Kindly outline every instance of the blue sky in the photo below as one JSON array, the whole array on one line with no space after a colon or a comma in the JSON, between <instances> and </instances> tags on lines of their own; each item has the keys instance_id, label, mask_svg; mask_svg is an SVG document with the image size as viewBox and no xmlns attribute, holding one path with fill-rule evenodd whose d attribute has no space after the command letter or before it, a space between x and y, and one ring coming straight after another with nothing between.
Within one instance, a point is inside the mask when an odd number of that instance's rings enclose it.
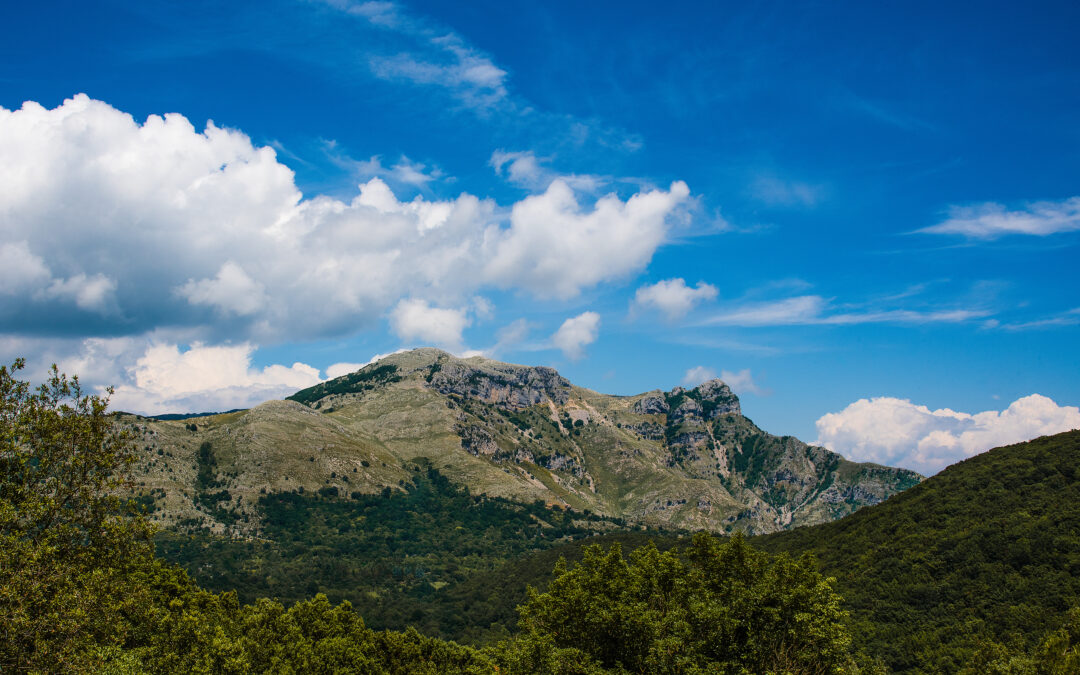
<instances>
[{"instance_id":1,"label":"blue sky","mask_svg":"<svg viewBox=\"0 0 1080 675\"><path fill-rule=\"evenodd\" d=\"M819 441L854 458L901 464L927 472L993 445L1080 426L1080 297L1076 264L1080 243L1080 15L1076 3L600 3L334 2L185 3L29 3L5 8L0 48L0 358L25 355L35 373L54 360L96 386L116 385L115 405L145 413L251 406L400 348L429 344L521 363L553 365L579 385L623 395L723 375L742 396L746 413L767 431Z\"/></svg>"}]
</instances>

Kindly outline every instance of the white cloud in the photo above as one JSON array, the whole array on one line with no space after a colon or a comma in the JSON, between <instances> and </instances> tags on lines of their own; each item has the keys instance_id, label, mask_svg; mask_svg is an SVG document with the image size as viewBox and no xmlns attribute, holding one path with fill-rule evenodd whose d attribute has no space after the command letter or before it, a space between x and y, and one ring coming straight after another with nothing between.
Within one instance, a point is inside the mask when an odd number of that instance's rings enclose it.
<instances>
[{"instance_id":1,"label":"white cloud","mask_svg":"<svg viewBox=\"0 0 1080 675\"><path fill-rule=\"evenodd\" d=\"M600 320L600 315L590 310L577 316L565 320L560 327L552 337L552 344L563 352L565 356L573 360L578 360L584 356L584 347L596 341L598 335Z\"/></svg>"},{"instance_id":2,"label":"white cloud","mask_svg":"<svg viewBox=\"0 0 1080 675\"><path fill-rule=\"evenodd\" d=\"M416 84L444 88L466 105L484 111L505 100L509 96L506 88L507 72L495 65L492 60L471 46L458 34L411 15L395 2L373 1L356 3L345 0L324 0L330 5L351 15L362 17L373 25L405 38L409 50L391 56L379 55L371 57L369 63L372 73L377 77L389 80L402 80Z\"/></svg>"},{"instance_id":3,"label":"white cloud","mask_svg":"<svg viewBox=\"0 0 1080 675\"><path fill-rule=\"evenodd\" d=\"M957 323L985 317L990 313L982 310L953 309L926 311L904 310L865 310L854 312L829 312L829 304L822 296L806 295L759 303L749 303L726 310L705 318L697 325L728 325L749 327L791 325L851 325L873 323L921 324L930 323Z\"/></svg>"},{"instance_id":4,"label":"white cloud","mask_svg":"<svg viewBox=\"0 0 1080 675\"><path fill-rule=\"evenodd\" d=\"M335 1L330 3L355 15L364 17L374 24L389 27L394 27L400 24L402 18L395 2L373 1L354 4Z\"/></svg>"},{"instance_id":5,"label":"white cloud","mask_svg":"<svg viewBox=\"0 0 1080 675\"><path fill-rule=\"evenodd\" d=\"M599 198L591 211L583 211L571 188L561 180L554 180L544 193L528 197L512 206L509 229L489 228L485 243L489 256L485 272L487 278L503 287L522 287L538 296L565 299L576 296L582 289L602 282L625 277L643 268L667 236L669 219L690 194L685 182L674 182L668 191L656 190L636 194L624 202L614 194Z\"/></svg>"},{"instance_id":6,"label":"white cloud","mask_svg":"<svg viewBox=\"0 0 1080 675\"><path fill-rule=\"evenodd\" d=\"M36 293L35 297L48 299L53 298L66 299L74 302L80 309L102 313L108 313L113 306L113 293L116 288L116 282L104 274L99 273L89 277L84 274L78 274L67 279L54 279L47 288L42 289Z\"/></svg>"},{"instance_id":7,"label":"white cloud","mask_svg":"<svg viewBox=\"0 0 1080 675\"><path fill-rule=\"evenodd\" d=\"M636 292L631 310L653 308L663 312L670 321L684 316L698 303L715 299L719 293L716 287L701 281L693 288L689 287L682 278L676 278L660 281L652 285L640 287Z\"/></svg>"},{"instance_id":8,"label":"white cloud","mask_svg":"<svg viewBox=\"0 0 1080 675\"><path fill-rule=\"evenodd\" d=\"M717 377L716 371L710 368L703 366L696 366L687 370L681 381L682 386L688 388L692 388Z\"/></svg>"},{"instance_id":9,"label":"white cloud","mask_svg":"<svg viewBox=\"0 0 1080 675\"><path fill-rule=\"evenodd\" d=\"M51 279L50 271L41 257L31 253L27 241L12 243L5 243L0 246L0 293L15 295L28 289L40 288L46 285Z\"/></svg>"},{"instance_id":10,"label":"white cloud","mask_svg":"<svg viewBox=\"0 0 1080 675\"><path fill-rule=\"evenodd\" d=\"M14 299L15 305L24 301L27 294L35 301L60 300L64 302L72 302L80 309L101 314L108 314L116 307L113 295L117 283L107 275L99 273L90 276L80 273L68 278L54 278L42 257L31 252L26 240L0 245L0 295L19 296Z\"/></svg>"},{"instance_id":11,"label":"white cloud","mask_svg":"<svg viewBox=\"0 0 1080 675\"><path fill-rule=\"evenodd\" d=\"M380 78L390 80L405 80L417 84L438 86L448 89L466 105L479 109L487 109L506 99L508 93L506 87L507 72L499 68L488 58L467 45L459 36L451 33L430 38L424 53L402 53L392 56L376 56L371 59L370 64L373 73Z\"/></svg>"},{"instance_id":12,"label":"white cloud","mask_svg":"<svg viewBox=\"0 0 1080 675\"><path fill-rule=\"evenodd\" d=\"M489 162L499 176L505 175L512 184L532 190L544 190L555 180L560 180L574 189L587 192L593 192L612 179L588 174L561 174L543 165L542 160L538 159L532 151L509 152L502 150L495 150Z\"/></svg>"},{"instance_id":13,"label":"white cloud","mask_svg":"<svg viewBox=\"0 0 1080 675\"><path fill-rule=\"evenodd\" d=\"M726 383L736 394L743 395L747 393L751 393L762 396L768 395L770 392L759 386L755 381L749 369L743 369L739 371L733 371L723 370L719 378Z\"/></svg>"},{"instance_id":14,"label":"white cloud","mask_svg":"<svg viewBox=\"0 0 1080 675\"><path fill-rule=\"evenodd\" d=\"M213 307L226 314L230 313L241 316L253 315L266 305L266 297L263 285L251 279L239 265L230 260L222 265L214 279L205 279L198 281L190 280L176 290L181 295L187 298L190 303L197 305L201 304Z\"/></svg>"},{"instance_id":15,"label":"white cloud","mask_svg":"<svg viewBox=\"0 0 1080 675\"><path fill-rule=\"evenodd\" d=\"M526 319L520 318L496 330L497 345L490 351L497 353L522 343L528 336L530 332L530 324Z\"/></svg>"},{"instance_id":16,"label":"white cloud","mask_svg":"<svg viewBox=\"0 0 1080 675\"><path fill-rule=\"evenodd\" d=\"M972 206L949 208L949 218L938 224L918 230L918 232L940 234L956 234L971 238L988 240L1011 234L1022 234L1040 236L1080 230L1080 196L1059 201L1046 201L1032 203L1019 210L1008 210L1004 205L990 202Z\"/></svg>"},{"instance_id":17,"label":"white cloud","mask_svg":"<svg viewBox=\"0 0 1080 675\"><path fill-rule=\"evenodd\" d=\"M250 362L255 346L247 343L234 346L205 346L197 343L184 352L175 344L159 344L148 347L129 374L133 382L116 387L110 408L145 414L158 414L171 411L215 411L253 406L266 400L282 397L321 381L318 370L303 363L295 363L291 366L271 365L260 369L252 368Z\"/></svg>"},{"instance_id":18,"label":"white cloud","mask_svg":"<svg viewBox=\"0 0 1080 675\"><path fill-rule=\"evenodd\" d=\"M337 165L350 169L357 174L366 178L378 177L389 181L394 184L407 185L423 188L432 182L444 178L442 170L437 167L429 168L426 164L413 161L403 155L392 167L384 167L379 156L374 156L366 161L357 161L341 155L330 152L332 145L328 149L328 154Z\"/></svg>"},{"instance_id":19,"label":"white cloud","mask_svg":"<svg viewBox=\"0 0 1080 675\"><path fill-rule=\"evenodd\" d=\"M839 412L826 414L816 422L818 433L817 443L856 461L869 461L913 469L927 475L935 473L950 464L998 446L1029 440L1036 437L1080 428L1080 409L1074 406L1060 406L1045 396L1033 394L1015 401L1004 410L971 414L945 409L933 410L905 399L886 397L858 400Z\"/></svg>"},{"instance_id":20,"label":"white cloud","mask_svg":"<svg viewBox=\"0 0 1080 675\"><path fill-rule=\"evenodd\" d=\"M709 325L765 326L809 323L818 321L825 305L824 299L819 296L809 295L782 299L782 300L748 304L720 313L706 319L701 323Z\"/></svg>"},{"instance_id":21,"label":"white cloud","mask_svg":"<svg viewBox=\"0 0 1080 675\"><path fill-rule=\"evenodd\" d=\"M770 176L761 176L756 179L751 187L751 193L754 198L770 206L795 207L813 207L822 199L824 192L823 187L796 181L789 181Z\"/></svg>"},{"instance_id":22,"label":"white cloud","mask_svg":"<svg viewBox=\"0 0 1080 675\"><path fill-rule=\"evenodd\" d=\"M399 302L390 315L390 323L393 331L404 341L418 340L425 343L439 345L451 351L461 351L463 342L462 333L471 322L466 309L447 309L430 306L426 301L418 299L407 299Z\"/></svg>"},{"instance_id":23,"label":"white cloud","mask_svg":"<svg viewBox=\"0 0 1080 675\"><path fill-rule=\"evenodd\" d=\"M570 297L591 286L630 275L644 267L667 236L669 220L689 194L685 184L635 194L624 201L612 194L584 207L566 182L555 181L547 191L516 203L508 215L493 202L464 193L454 199L401 201L382 179L368 180L350 202L323 196L303 199L291 172L270 148L254 146L245 134L209 123L201 133L182 115L151 116L141 124L108 104L79 95L50 110L30 101L18 110L0 110L0 263L0 322L28 333L66 335L106 330L141 336L162 326L188 331L180 341L307 339L347 334L371 326L402 298L421 299L438 306L461 306L480 289L494 285L546 297ZM68 310L73 305L99 316L95 319ZM401 180L425 181L426 177L401 174ZM125 320L102 323L104 314Z\"/></svg>"},{"instance_id":24,"label":"white cloud","mask_svg":"<svg viewBox=\"0 0 1080 675\"><path fill-rule=\"evenodd\" d=\"M743 395L747 393L753 393L759 395L767 395L765 391L754 381L751 371L747 369L736 371L722 370L719 377L714 369L704 366L695 366L686 371L681 383L685 388L692 388L718 377L733 390L736 394Z\"/></svg>"},{"instance_id":25,"label":"white cloud","mask_svg":"<svg viewBox=\"0 0 1080 675\"><path fill-rule=\"evenodd\" d=\"M489 162L498 174L503 175L505 170L505 175L513 183L527 187L546 187L546 183L541 184L547 171L541 167L534 153L528 151L520 152L509 152L501 150L495 150Z\"/></svg>"}]
</instances>

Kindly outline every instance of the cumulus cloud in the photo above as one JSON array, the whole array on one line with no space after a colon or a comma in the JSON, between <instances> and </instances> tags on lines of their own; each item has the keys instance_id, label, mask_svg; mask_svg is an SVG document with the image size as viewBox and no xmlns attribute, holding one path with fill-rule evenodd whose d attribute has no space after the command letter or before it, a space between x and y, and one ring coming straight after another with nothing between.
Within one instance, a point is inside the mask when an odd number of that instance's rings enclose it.
<instances>
[{"instance_id":1,"label":"cumulus cloud","mask_svg":"<svg viewBox=\"0 0 1080 675\"><path fill-rule=\"evenodd\" d=\"M441 308L430 306L426 301L418 299L409 299L400 301L389 316L392 330L404 341L418 341L441 346L452 351L460 351L463 343L462 333L471 322L466 309Z\"/></svg>"},{"instance_id":2,"label":"cumulus cloud","mask_svg":"<svg viewBox=\"0 0 1080 675\"><path fill-rule=\"evenodd\" d=\"M674 182L668 191L658 189L636 194L624 202L613 194L600 198L591 211L583 209L571 188L563 180L554 180L544 193L528 197L512 206L509 228L489 228L485 242L490 255L484 274L499 286L525 288L537 296L564 299L574 297L584 288L606 281L625 277L647 265L655 251L666 239L670 217L689 196L689 190L684 182Z\"/></svg>"},{"instance_id":3,"label":"cumulus cloud","mask_svg":"<svg viewBox=\"0 0 1080 675\"><path fill-rule=\"evenodd\" d=\"M660 281L654 284L641 287L636 292L631 309L632 313L635 309L655 309L665 314L670 321L686 315L696 304L715 299L719 293L716 287L701 281L693 288L689 287L682 277Z\"/></svg>"},{"instance_id":4,"label":"cumulus cloud","mask_svg":"<svg viewBox=\"0 0 1080 675\"><path fill-rule=\"evenodd\" d=\"M749 393L766 396L767 392L754 381L751 371L747 369L736 371L722 370L718 376L714 369L704 366L696 366L687 370L681 382L682 386L689 388L696 387L702 383L718 377L737 394L742 395Z\"/></svg>"},{"instance_id":5,"label":"cumulus cloud","mask_svg":"<svg viewBox=\"0 0 1080 675\"><path fill-rule=\"evenodd\" d=\"M989 240L1012 234L1021 234L1041 236L1080 230L1080 196L1059 201L1045 201L1032 203L1016 210L1009 210L1004 205L992 202L969 206L950 207L948 219L940 223L917 231L922 233L962 235L969 238Z\"/></svg>"},{"instance_id":6,"label":"cumulus cloud","mask_svg":"<svg viewBox=\"0 0 1080 675\"><path fill-rule=\"evenodd\" d=\"M580 360L585 354L584 347L596 341L598 336L600 317L596 312L587 311L579 315L565 320L551 339L554 346L562 351L565 356L573 360Z\"/></svg>"},{"instance_id":7,"label":"cumulus cloud","mask_svg":"<svg viewBox=\"0 0 1080 675\"><path fill-rule=\"evenodd\" d=\"M205 279L198 281L190 280L176 290L181 296L186 297L191 304L212 306L222 312L245 316L254 314L264 307L266 300L265 290L262 284L251 279L239 265L230 260L222 265L214 279Z\"/></svg>"},{"instance_id":8,"label":"cumulus cloud","mask_svg":"<svg viewBox=\"0 0 1080 675\"><path fill-rule=\"evenodd\" d=\"M681 381L682 386L688 388L692 388L717 377L717 373L714 369L704 366L696 366L687 370Z\"/></svg>"},{"instance_id":9,"label":"cumulus cloud","mask_svg":"<svg viewBox=\"0 0 1080 675\"><path fill-rule=\"evenodd\" d=\"M113 305L112 295L116 288L116 282L104 274L98 273L90 277L81 273L66 279L53 279L48 287L37 291L34 297L49 299L56 298L70 300L80 309L102 313L108 313Z\"/></svg>"},{"instance_id":10,"label":"cumulus cloud","mask_svg":"<svg viewBox=\"0 0 1080 675\"><path fill-rule=\"evenodd\" d=\"M1004 410L971 414L945 409L933 410L905 399L886 397L858 400L839 412L826 414L816 422L818 433L817 443L856 461L868 461L905 467L930 475L953 463L998 446L1029 440L1036 437L1080 428L1080 409L1074 406L1060 406L1048 397L1033 394L1015 401Z\"/></svg>"},{"instance_id":11,"label":"cumulus cloud","mask_svg":"<svg viewBox=\"0 0 1080 675\"><path fill-rule=\"evenodd\" d=\"M758 385L749 369L744 369L737 371L722 370L720 378L736 393L740 395L751 393L762 396L768 395L770 392Z\"/></svg>"},{"instance_id":12,"label":"cumulus cloud","mask_svg":"<svg viewBox=\"0 0 1080 675\"><path fill-rule=\"evenodd\" d=\"M149 346L130 371L131 383L116 386L111 408L145 414L158 414L170 411L217 411L251 406L270 399L280 398L321 381L319 370L302 363L295 363L291 366L271 365L260 369L251 367L251 356L256 346L247 343L233 346L208 346L196 344L184 352L176 344L158 344Z\"/></svg>"},{"instance_id":13,"label":"cumulus cloud","mask_svg":"<svg viewBox=\"0 0 1080 675\"><path fill-rule=\"evenodd\" d=\"M0 245L0 293L14 295L30 289L42 289L51 281L51 273L42 258L30 252L28 242L22 241Z\"/></svg>"},{"instance_id":14,"label":"cumulus cloud","mask_svg":"<svg viewBox=\"0 0 1080 675\"><path fill-rule=\"evenodd\" d=\"M245 134L209 123L201 132L180 114L152 115L142 123L107 104L79 95L50 110L30 101L17 110L0 109L0 263L0 322L27 335L115 334L140 335L164 326L189 331L183 342L243 339L263 342L344 335L373 325L403 298L423 299L433 306L460 306L484 286L523 290L541 297L570 297L593 285L625 277L643 268L667 237L668 223L689 191L677 182L668 190L643 191L624 201L611 194L585 206L565 182L555 181L546 191L518 202L507 212L492 201L465 193L454 199L401 201L381 178L370 179L349 202L321 195L305 199L271 148L255 146Z\"/></svg>"}]
</instances>

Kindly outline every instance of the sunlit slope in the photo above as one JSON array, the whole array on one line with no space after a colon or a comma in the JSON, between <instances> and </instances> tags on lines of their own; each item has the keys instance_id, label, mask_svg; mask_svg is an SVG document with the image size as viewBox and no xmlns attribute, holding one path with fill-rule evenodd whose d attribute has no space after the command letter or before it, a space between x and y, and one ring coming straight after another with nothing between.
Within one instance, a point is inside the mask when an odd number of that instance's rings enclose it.
<instances>
[{"instance_id":1,"label":"sunlit slope","mask_svg":"<svg viewBox=\"0 0 1080 675\"><path fill-rule=\"evenodd\" d=\"M478 357L459 359L436 349L420 349L389 356L356 372L247 411L187 420L161 421L123 417L142 434L146 454L138 477L147 502L157 494L158 518L169 524L201 522L216 529L242 531L257 530L255 502L263 490L335 491L339 496L399 489L413 463L422 459L470 491L530 502L537 500L653 525L764 532L832 520L918 483L920 476L905 470L850 462L822 448L811 447L794 438L768 435L742 415L738 398L718 379L689 390L655 391L623 398L576 387L551 368L512 365Z\"/></svg>"}]
</instances>

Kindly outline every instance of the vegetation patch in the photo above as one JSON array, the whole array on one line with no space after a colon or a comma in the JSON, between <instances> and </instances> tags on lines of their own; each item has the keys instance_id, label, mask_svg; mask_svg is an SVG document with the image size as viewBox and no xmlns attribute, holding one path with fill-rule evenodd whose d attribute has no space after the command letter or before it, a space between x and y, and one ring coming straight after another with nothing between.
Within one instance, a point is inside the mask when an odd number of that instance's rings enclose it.
<instances>
[{"instance_id":1,"label":"vegetation patch","mask_svg":"<svg viewBox=\"0 0 1080 675\"><path fill-rule=\"evenodd\" d=\"M358 371L302 390L286 398L309 406L327 396L360 393L371 390L379 386L399 381L403 379L397 374L398 367L393 364L377 365L373 364Z\"/></svg>"}]
</instances>

